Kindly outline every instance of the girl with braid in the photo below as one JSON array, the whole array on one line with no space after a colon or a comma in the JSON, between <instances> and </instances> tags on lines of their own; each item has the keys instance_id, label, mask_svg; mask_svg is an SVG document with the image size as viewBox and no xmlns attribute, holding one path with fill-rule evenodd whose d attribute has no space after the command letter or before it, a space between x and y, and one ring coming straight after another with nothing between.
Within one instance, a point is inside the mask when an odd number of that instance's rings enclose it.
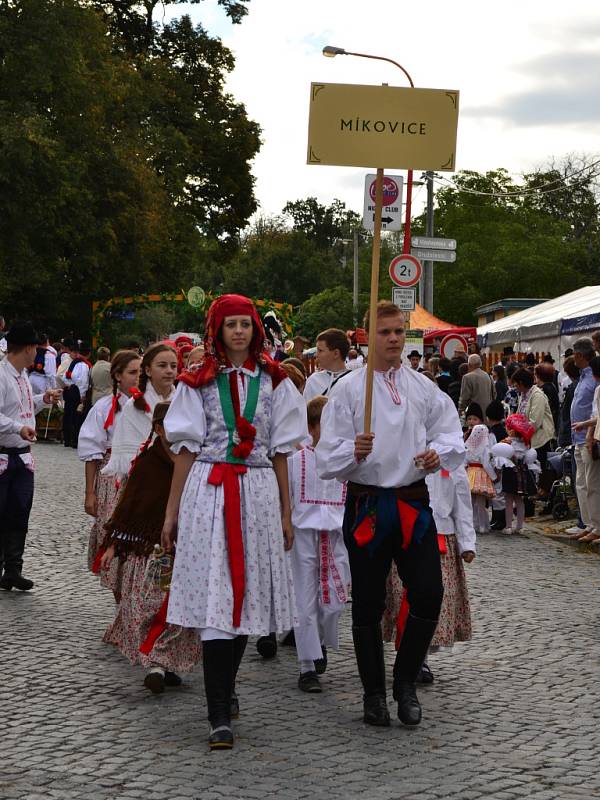
<instances>
[{"instance_id":1,"label":"girl with braid","mask_svg":"<svg viewBox=\"0 0 600 800\"><path fill-rule=\"evenodd\" d=\"M141 358L135 351L124 350L116 353L111 362L110 374L113 386L112 395L101 398L92 407L81 428L78 443L78 453L80 460L85 463L85 497L84 506L86 513L94 518L88 546L88 569L93 568L104 533L104 525L108 519L115 501L116 491L114 477L100 474L100 470L108 463L111 453L111 445L117 416L122 410L129 398L129 390L138 387Z\"/></svg>"}]
</instances>

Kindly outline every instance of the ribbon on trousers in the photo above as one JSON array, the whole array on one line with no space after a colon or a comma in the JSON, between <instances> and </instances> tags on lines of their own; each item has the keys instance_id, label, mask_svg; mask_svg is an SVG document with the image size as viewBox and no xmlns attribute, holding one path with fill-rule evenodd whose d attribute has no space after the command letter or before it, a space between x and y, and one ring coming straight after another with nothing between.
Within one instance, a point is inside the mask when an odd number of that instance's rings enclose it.
<instances>
[{"instance_id":1,"label":"ribbon on trousers","mask_svg":"<svg viewBox=\"0 0 600 800\"><path fill-rule=\"evenodd\" d=\"M233 627L239 627L241 622L241 615L245 591L245 570L244 549L241 522L241 501L239 476L246 473L247 469L244 464L220 463L214 463L208 478L208 484L215 486L223 485L225 526L227 536L228 556L233 592Z\"/></svg>"}]
</instances>

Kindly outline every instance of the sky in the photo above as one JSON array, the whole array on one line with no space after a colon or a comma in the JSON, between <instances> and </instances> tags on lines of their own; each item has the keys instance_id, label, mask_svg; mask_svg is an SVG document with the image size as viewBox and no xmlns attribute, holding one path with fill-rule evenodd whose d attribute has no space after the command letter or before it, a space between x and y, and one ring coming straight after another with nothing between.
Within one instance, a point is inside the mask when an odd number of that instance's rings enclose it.
<instances>
[{"instance_id":1,"label":"sky","mask_svg":"<svg viewBox=\"0 0 600 800\"><path fill-rule=\"evenodd\" d=\"M325 205L338 198L355 211L362 211L364 176L368 170L305 164L310 82L406 85L402 72L392 65L351 57L323 58L322 47L328 43L350 50L386 56L400 62L410 72L417 87L460 90L460 103L456 168L483 171L504 167L517 177L571 153L600 157L600 7L596 0L504 0L503 4L468 0L431 0L409 3L399 0L250 0L248 14L240 26L231 24L215 0L206 0L198 5L185 4L168 7L158 21L187 13L232 50L237 63L227 82L227 90L247 107L248 115L262 126L262 148L252 165L260 214L278 214L287 201L315 196ZM425 198L424 187L415 196L417 214Z\"/></svg>"}]
</instances>

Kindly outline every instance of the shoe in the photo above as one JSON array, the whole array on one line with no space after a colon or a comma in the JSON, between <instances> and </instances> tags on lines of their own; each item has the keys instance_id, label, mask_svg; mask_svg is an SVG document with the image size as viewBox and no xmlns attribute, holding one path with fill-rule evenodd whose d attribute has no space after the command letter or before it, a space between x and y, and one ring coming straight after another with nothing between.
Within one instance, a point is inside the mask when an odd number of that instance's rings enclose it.
<instances>
[{"instance_id":1,"label":"shoe","mask_svg":"<svg viewBox=\"0 0 600 800\"><path fill-rule=\"evenodd\" d=\"M514 533L513 529L511 528L506 528L502 530L501 533L505 535L510 535Z\"/></svg>"},{"instance_id":2,"label":"shoe","mask_svg":"<svg viewBox=\"0 0 600 800\"><path fill-rule=\"evenodd\" d=\"M397 681L394 686L394 697L398 704L398 717L401 722L408 726L416 726L420 724L422 716L421 707L416 694L415 684L404 681Z\"/></svg>"},{"instance_id":3,"label":"shoe","mask_svg":"<svg viewBox=\"0 0 600 800\"><path fill-rule=\"evenodd\" d=\"M322 652L323 658L314 660L314 664L316 673L318 675L324 674L327 668L328 663L326 646L322 645Z\"/></svg>"},{"instance_id":4,"label":"shoe","mask_svg":"<svg viewBox=\"0 0 600 800\"><path fill-rule=\"evenodd\" d=\"M365 697L363 703L363 722L373 726L386 727L390 726L390 716L385 695L378 694Z\"/></svg>"},{"instance_id":5,"label":"shoe","mask_svg":"<svg viewBox=\"0 0 600 800\"><path fill-rule=\"evenodd\" d=\"M281 642L281 645L287 647L296 647L295 634L294 630L292 628L286 635Z\"/></svg>"},{"instance_id":6,"label":"shoe","mask_svg":"<svg viewBox=\"0 0 600 800\"><path fill-rule=\"evenodd\" d=\"M586 543L592 543L598 540L600 540L600 536L594 530L578 539L579 542Z\"/></svg>"},{"instance_id":7,"label":"shoe","mask_svg":"<svg viewBox=\"0 0 600 800\"><path fill-rule=\"evenodd\" d=\"M230 710L230 719L238 719L240 712L239 699L234 690L231 695Z\"/></svg>"},{"instance_id":8,"label":"shoe","mask_svg":"<svg viewBox=\"0 0 600 800\"><path fill-rule=\"evenodd\" d=\"M169 671L165 671L164 682L166 687L176 687L181 686L182 682L182 678L174 672Z\"/></svg>"},{"instance_id":9,"label":"shoe","mask_svg":"<svg viewBox=\"0 0 600 800\"><path fill-rule=\"evenodd\" d=\"M570 537L574 538L584 534L586 529L578 526L572 526L563 532Z\"/></svg>"},{"instance_id":10,"label":"shoe","mask_svg":"<svg viewBox=\"0 0 600 800\"><path fill-rule=\"evenodd\" d=\"M426 684L434 684L434 676L430 668L426 662L424 662L419 673L417 677L417 683Z\"/></svg>"},{"instance_id":11,"label":"shoe","mask_svg":"<svg viewBox=\"0 0 600 800\"><path fill-rule=\"evenodd\" d=\"M234 739L232 730L229 725L224 724L210 729L208 743L210 751L227 750L233 749L234 744Z\"/></svg>"},{"instance_id":12,"label":"shoe","mask_svg":"<svg viewBox=\"0 0 600 800\"><path fill-rule=\"evenodd\" d=\"M308 693L322 693L322 688L317 673L313 671L300 674L298 681L298 688L302 691Z\"/></svg>"},{"instance_id":13,"label":"shoe","mask_svg":"<svg viewBox=\"0 0 600 800\"><path fill-rule=\"evenodd\" d=\"M4 590L9 591L13 588L23 591L27 591L33 588L34 582L19 575L11 576L4 575L0 580L0 588Z\"/></svg>"},{"instance_id":14,"label":"shoe","mask_svg":"<svg viewBox=\"0 0 600 800\"><path fill-rule=\"evenodd\" d=\"M153 669L145 675L144 686L150 690L154 694L160 694L164 692L165 688L165 672L161 669Z\"/></svg>"},{"instance_id":15,"label":"shoe","mask_svg":"<svg viewBox=\"0 0 600 800\"><path fill-rule=\"evenodd\" d=\"M275 634L269 634L271 635L259 637L256 643L256 649L261 656L266 659L270 659L275 657L277 653L277 642Z\"/></svg>"}]
</instances>

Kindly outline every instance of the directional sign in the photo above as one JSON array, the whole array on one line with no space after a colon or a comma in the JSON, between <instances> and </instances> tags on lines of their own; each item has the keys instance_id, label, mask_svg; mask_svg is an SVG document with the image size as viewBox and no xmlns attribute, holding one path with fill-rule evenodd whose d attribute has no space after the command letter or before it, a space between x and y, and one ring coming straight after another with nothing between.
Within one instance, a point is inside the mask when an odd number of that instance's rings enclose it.
<instances>
[{"instance_id":1,"label":"directional sign","mask_svg":"<svg viewBox=\"0 0 600 800\"><path fill-rule=\"evenodd\" d=\"M392 289L392 302L396 305L403 311L414 311L416 307L416 289L411 287L409 288L394 286Z\"/></svg>"},{"instance_id":2,"label":"directional sign","mask_svg":"<svg viewBox=\"0 0 600 800\"><path fill-rule=\"evenodd\" d=\"M417 248L445 250L456 250L456 240L454 239L430 237L418 236L414 236L412 239L412 245Z\"/></svg>"},{"instance_id":3,"label":"directional sign","mask_svg":"<svg viewBox=\"0 0 600 800\"><path fill-rule=\"evenodd\" d=\"M402 211L403 177L398 175L384 175L382 219L382 230L400 231L402 223ZM376 174L366 174L365 179L363 222L363 228L372 231L374 227L375 205L375 194Z\"/></svg>"},{"instance_id":4,"label":"directional sign","mask_svg":"<svg viewBox=\"0 0 600 800\"><path fill-rule=\"evenodd\" d=\"M422 261L433 261L454 263L456 260L456 252L452 250L445 250L427 249L420 247L411 247L411 254Z\"/></svg>"},{"instance_id":5,"label":"directional sign","mask_svg":"<svg viewBox=\"0 0 600 800\"><path fill-rule=\"evenodd\" d=\"M419 260L410 254L404 254L394 258L391 262L389 268L389 272L392 282L401 287L411 287L416 285L420 280L422 273L422 266Z\"/></svg>"}]
</instances>

